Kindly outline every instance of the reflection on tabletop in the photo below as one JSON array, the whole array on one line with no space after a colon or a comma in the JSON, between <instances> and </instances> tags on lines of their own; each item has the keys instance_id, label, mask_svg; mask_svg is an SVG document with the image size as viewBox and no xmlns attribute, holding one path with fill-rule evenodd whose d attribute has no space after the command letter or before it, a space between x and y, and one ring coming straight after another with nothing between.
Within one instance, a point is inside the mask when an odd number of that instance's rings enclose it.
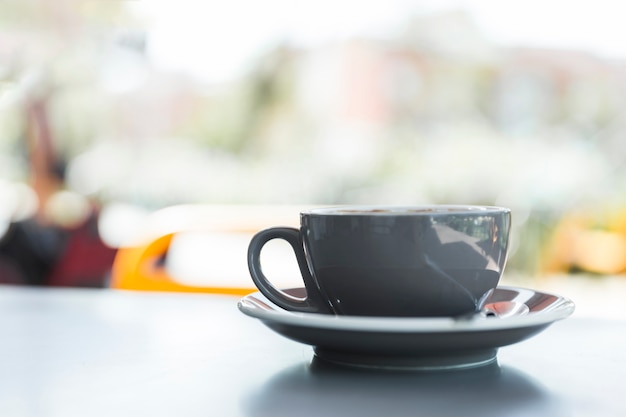
<instances>
[{"instance_id":1,"label":"reflection on tabletop","mask_svg":"<svg viewBox=\"0 0 626 417\"><path fill-rule=\"evenodd\" d=\"M538 381L516 368L495 364L477 369L458 372L429 373L373 372L338 367L313 359L310 365L300 364L285 369L269 378L267 382L245 400L246 413L257 416L293 416L296 411L298 416L351 415L357 408L360 416L377 416L386 415L392 403L395 415L411 415L417 412L421 415L436 417L458 415L460 409L475 415L487 416L518 415L516 411L523 405L523 414L558 415L555 401Z\"/></svg>"},{"instance_id":2,"label":"reflection on tabletop","mask_svg":"<svg viewBox=\"0 0 626 417\"><path fill-rule=\"evenodd\" d=\"M359 416L402 415L449 416L457 415L474 416L569 416L624 415L624 404L616 398L616 389L623 377L622 349L626 347L625 326L623 322L571 318L555 324L545 332L530 340L500 349L498 363L484 367L454 372L402 372L367 370L332 365L315 358L280 368L278 372L268 373L245 398L243 405L247 415L264 416L288 416L298 409L298 415L306 416L323 415L351 415L357 412Z\"/></svg>"}]
</instances>

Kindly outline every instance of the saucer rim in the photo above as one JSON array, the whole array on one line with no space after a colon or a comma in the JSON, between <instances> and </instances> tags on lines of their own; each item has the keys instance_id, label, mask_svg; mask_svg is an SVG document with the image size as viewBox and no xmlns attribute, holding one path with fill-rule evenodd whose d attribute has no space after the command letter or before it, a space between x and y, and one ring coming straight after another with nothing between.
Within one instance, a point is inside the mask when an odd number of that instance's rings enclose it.
<instances>
[{"instance_id":1,"label":"saucer rim","mask_svg":"<svg viewBox=\"0 0 626 417\"><path fill-rule=\"evenodd\" d=\"M259 292L255 292L247 295L240 300L237 305L241 312L251 317L276 324L280 324L325 329L377 332L396 332L400 333L409 332L473 332L510 329L547 325L566 318L573 314L575 307L574 302L568 298L555 294L522 287L510 286L498 286L495 291L512 291L526 296L525 301L534 296L548 296L556 299L542 310L528 312L524 315L496 318L476 316L470 319L464 318L436 317L383 317L330 315L315 313L294 312L285 310L275 305Z\"/></svg>"}]
</instances>

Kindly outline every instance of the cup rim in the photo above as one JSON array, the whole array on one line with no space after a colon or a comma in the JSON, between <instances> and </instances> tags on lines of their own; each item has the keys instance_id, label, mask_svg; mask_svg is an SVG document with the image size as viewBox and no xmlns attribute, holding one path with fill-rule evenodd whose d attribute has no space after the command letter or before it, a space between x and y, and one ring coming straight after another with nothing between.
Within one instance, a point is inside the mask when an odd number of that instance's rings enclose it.
<instances>
[{"instance_id":1,"label":"cup rim","mask_svg":"<svg viewBox=\"0 0 626 417\"><path fill-rule=\"evenodd\" d=\"M509 213L511 210L505 207L485 205L441 204L427 204L425 205L345 205L322 207L318 207L302 211L300 215L311 216L442 216L455 214L462 215Z\"/></svg>"}]
</instances>

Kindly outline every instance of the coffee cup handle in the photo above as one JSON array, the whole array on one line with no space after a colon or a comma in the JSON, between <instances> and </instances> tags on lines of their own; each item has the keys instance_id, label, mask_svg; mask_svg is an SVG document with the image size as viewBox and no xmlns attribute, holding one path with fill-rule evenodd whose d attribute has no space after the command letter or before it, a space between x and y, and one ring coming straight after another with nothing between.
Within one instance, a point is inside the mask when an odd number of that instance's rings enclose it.
<instances>
[{"instance_id":1,"label":"coffee cup handle","mask_svg":"<svg viewBox=\"0 0 626 417\"><path fill-rule=\"evenodd\" d=\"M275 227L263 230L254 235L248 247L248 266L252 279L259 290L264 295L272 302L278 306L290 311L313 313L333 313L319 292L309 270L299 230L294 228L284 227ZM260 257L261 250L266 243L274 239L282 239L289 243L293 250L303 279L307 295L303 299L292 296L276 288L262 272Z\"/></svg>"}]
</instances>

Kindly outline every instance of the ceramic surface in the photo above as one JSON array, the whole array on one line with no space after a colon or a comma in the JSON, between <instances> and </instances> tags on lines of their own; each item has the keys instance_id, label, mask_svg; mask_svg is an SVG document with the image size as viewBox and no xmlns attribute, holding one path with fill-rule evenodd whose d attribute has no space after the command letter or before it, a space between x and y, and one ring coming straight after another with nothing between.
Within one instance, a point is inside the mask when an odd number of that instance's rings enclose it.
<instances>
[{"instance_id":1,"label":"ceramic surface","mask_svg":"<svg viewBox=\"0 0 626 417\"><path fill-rule=\"evenodd\" d=\"M275 227L258 232L251 240L248 253L248 263L251 276L259 290L275 304L287 310L309 313L325 313L333 315L429 317L457 316L479 311L483 306L485 299L498 284L506 263L510 226L510 209L496 207L472 206L432 205L411 207L369 206L350 206L309 210L300 214L300 228ZM262 247L271 239L283 239L292 245L308 295L301 300L294 300L276 289L270 277L264 275L260 260Z\"/></svg>"},{"instance_id":2,"label":"ceramic surface","mask_svg":"<svg viewBox=\"0 0 626 417\"><path fill-rule=\"evenodd\" d=\"M488 300L485 310L488 314L478 314L462 318L416 318L394 317L335 316L326 314L304 313L287 311L273 304L259 292L251 294L240 300L238 307L244 314L258 319L274 331L292 340L313 346L317 357L326 361L354 366L397 369L458 369L485 365L495 362L498 348L520 342L539 333L556 321L566 318L572 314L575 307L573 302L566 298L529 289L512 287L498 287ZM284 291L294 297L304 297L306 293L304 287Z\"/></svg>"}]
</instances>

